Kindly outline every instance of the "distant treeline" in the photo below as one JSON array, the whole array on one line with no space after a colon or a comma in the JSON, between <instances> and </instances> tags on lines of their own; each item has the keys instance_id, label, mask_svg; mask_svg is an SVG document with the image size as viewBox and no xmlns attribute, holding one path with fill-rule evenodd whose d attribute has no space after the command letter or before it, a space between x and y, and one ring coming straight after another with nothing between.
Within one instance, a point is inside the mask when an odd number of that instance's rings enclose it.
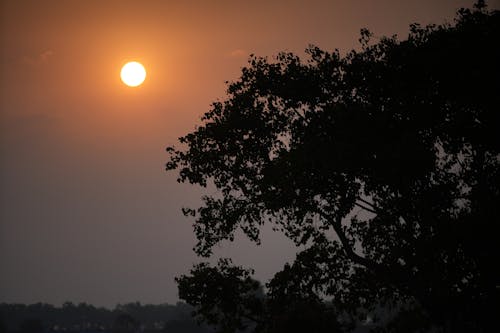
<instances>
[{"instance_id":1,"label":"distant treeline","mask_svg":"<svg viewBox=\"0 0 500 333\"><path fill-rule=\"evenodd\" d=\"M180 302L174 305L168 304L153 305L147 304L142 304L138 302L117 305L113 310L84 303L75 304L67 301L60 308L49 304L39 303L29 305L0 303L0 333L8 332L29 333L56 332L102 332L125 333L163 331L177 333L200 333L213 332L207 326L199 327L191 316L192 307L184 303Z\"/></svg>"}]
</instances>

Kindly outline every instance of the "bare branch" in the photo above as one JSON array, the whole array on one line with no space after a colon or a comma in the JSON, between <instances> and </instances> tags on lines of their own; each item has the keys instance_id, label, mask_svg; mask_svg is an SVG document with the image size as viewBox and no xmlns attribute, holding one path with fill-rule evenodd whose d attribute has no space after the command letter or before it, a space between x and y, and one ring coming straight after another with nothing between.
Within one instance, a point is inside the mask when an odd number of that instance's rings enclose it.
<instances>
[{"instance_id":1,"label":"bare branch","mask_svg":"<svg viewBox=\"0 0 500 333\"><path fill-rule=\"evenodd\" d=\"M380 265L371 260L361 256L356 253L353 249L351 242L347 237L345 233L342 229L341 216L333 217L318 209L318 214L322 217L329 221L340 240L344 250L349 259L358 264L364 266L377 272L381 269Z\"/></svg>"},{"instance_id":2,"label":"bare branch","mask_svg":"<svg viewBox=\"0 0 500 333\"><path fill-rule=\"evenodd\" d=\"M355 205L363 209L372 213L376 214L378 213L374 210L365 206L360 204L360 203L355 202Z\"/></svg>"},{"instance_id":3,"label":"bare branch","mask_svg":"<svg viewBox=\"0 0 500 333\"><path fill-rule=\"evenodd\" d=\"M358 200L369 206L374 210L379 210L373 203L366 200L360 197L357 197L356 200Z\"/></svg>"}]
</instances>

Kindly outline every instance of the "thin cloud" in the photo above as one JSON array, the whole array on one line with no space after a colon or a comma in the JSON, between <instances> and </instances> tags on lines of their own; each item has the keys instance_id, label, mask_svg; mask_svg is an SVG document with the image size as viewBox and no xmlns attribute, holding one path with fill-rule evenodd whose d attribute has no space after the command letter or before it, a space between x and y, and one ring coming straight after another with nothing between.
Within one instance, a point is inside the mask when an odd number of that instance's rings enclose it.
<instances>
[{"instance_id":1,"label":"thin cloud","mask_svg":"<svg viewBox=\"0 0 500 333\"><path fill-rule=\"evenodd\" d=\"M235 49L228 53L227 56L231 58L241 58L247 56L247 51L246 51L242 49Z\"/></svg>"},{"instance_id":2,"label":"thin cloud","mask_svg":"<svg viewBox=\"0 0 500 333\"><path fill-rule=\"evenodd\" d=\"M55 54L52 50L47 50L35 56L25 56L22 58L22 62L28 65L30 65L34 66L46 64L48 63L50 58Z\"/></svg>"}]
</instances>

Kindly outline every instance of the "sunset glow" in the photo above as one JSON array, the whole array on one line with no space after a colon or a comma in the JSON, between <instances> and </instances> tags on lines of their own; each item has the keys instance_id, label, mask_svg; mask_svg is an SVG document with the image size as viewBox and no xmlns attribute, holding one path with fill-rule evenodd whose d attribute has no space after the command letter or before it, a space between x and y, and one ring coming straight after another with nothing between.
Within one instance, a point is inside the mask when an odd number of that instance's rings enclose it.
<instances>
[{"instance_id":1,"label":"sunset glow","mask_svg":"<svg viewBox=\"0 0 500 333\"><path fill-rule=\"evenodd\" d=\"M81 302L109 308L132 301L156 304L176 304L180 299L175 278L190 271L192 264L201 261L192 250L197 242L193 229L194 217L183 215L182 207L196 208L203 203L202 196L218 191L211 179L205 188L179 183L177 172L165 170L168 157L166 147L189 148L177 139L201 127L204 114L212 110L214 103L225 103L229 95L228 84L257 72L264 80L270 73L246 68L262 57L273 64L280 52L296 54L305 63L322 54L306 54L305 50L311 44L328 53L338 50L338 56L343 57L351 51L362 52L359 29L366 28L373 34L370 47L383 37L396 35L406 41L411 23L419 23L423 29L429 24L452 23L459 7L471 8L477 0L407 1L390 0L232 1L177 0L163 1L36 0L0 1L0 332L7 318L1 310L1 303L48 303ZM234 229L235 242L221 241L214 249L214 255L235 260L236 265L255 268L255 278L264 285L287 263L294 263L297 251L305 250L266 222L260 230L260 246L248 240L242 227ZM349 85L336 85L337 72L319 77L325 84L314 88L315 75L307 88L277 78L282 67L271 67L275 72L266 83L246 81L241 90L280 90L287 99L277 99L276 107L302 102L300 111L337 110L332 104L313 105L317 94L336 96ZM374 144L373 134L387 139L387 156L392 156L420 137L392 136L392 132L378 133L366 123L365 131L352 138ZM269 109L253 122L238 118L238 127L255 128L248 145L259 149L268 136L260 131L268 128L267 122L275 105L270 100ZM474 137L495 137L495 132L482 132L483 124L475 123L476 111L471 109L464 121L464 128L475 129ZM427 162L406 154L410 172ZM215 134L229 140L241 133L229 127ZM330 138L320 130L338 128L318 122L317 139ZM299 167L336 157L325 151L325 156L309 161L300 161ZM427 132L423 106L404 102L422 112L422 136ZM252 107L241 109L235 101L234 108L242 116L255 113ZM438 83L431 74L415 72L416 77ZM490 9L500 9L500 0L487 0ZM497 77L493 67L489 77L477 77L478 83ZM356 108L354 113L346 113L346 117L356 117L366 111ZM463 93L452 89L442 101ZM299 65L297 71L283 74L305 77ZM354 158L361 153L350 149L345 155ZM350 132L340 127L339 134L347 139ZM388 118L411 126L410 120ZM389 90L403 91L404 86L391 86ZM273 169L279 177L287 176L279 169ZM473 47L463 57L477 54ZM211 140L200 140L200 150ZM399 99L392 99L394 108L399 108ZM395 78L407 74L394 70ZM455 70L451 63L442 72ZM281 118L268 126L280 126ZM433 58L430 50L421 57ZM290 187L299 184L290 177ZM431 107L428 114L438 118ZM343 226L351 222L348 215ZM303 126L297 117L297 128Z\"/></svg>"}]
</instances>

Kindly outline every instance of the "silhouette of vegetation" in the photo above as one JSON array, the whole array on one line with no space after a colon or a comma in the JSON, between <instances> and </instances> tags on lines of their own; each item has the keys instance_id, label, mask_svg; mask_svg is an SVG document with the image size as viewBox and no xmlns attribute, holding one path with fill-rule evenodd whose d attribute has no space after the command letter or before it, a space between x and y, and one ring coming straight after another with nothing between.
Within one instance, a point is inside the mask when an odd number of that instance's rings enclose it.
<instances>
[{"instance_id":1,"label":"silhouette of vegetation","mask_svg":"<svg viewBox=\"0 0 500 333\"><path fill-rule=\"evenodd\" d=\"M22 322L20 326L20 333L43 333L44 329L42 321L40 319L36 319L30 318L32 319L27 319Z\"/></svg>"},{"instance_id":2,"label":"silhouette of vegetation","mask_svg":"<svg viewBox=\"0 0 500 333\"><path fill-rule=\"evenodd\" d=\"M112 333L134 333L138 331L139 327L139 322L133 318L130 314L124 313L120 313L115 319L113 323L112 329Z\"/></svg>"},{"instance_id":3,"label":"silhouette of vegetation","mask_svg":"<svg viewBox=\"0 0 500 333\"><path fill-rule=\"evenodd\" d=\"M417 332L432 329L448 332L484 332L495 323L500 278L498 272L499 250L495 228L499 221L496 209L500 200L500 102L500 12L487 10L484 1L478 1L473 9L460 9L453 24L423 26L412 24L407 40L399 40L395 37L374 38L366 28L361 31L361 49L342 56L338 51L327 52L315 47L308 47L306 60L292 53L280 53L275 60L252 56L237 81L229 83L225 100L213 103L211 110L204 114L201 125L181 139L182 148L168 147L167 170L179 170L178 181L217 188L217 194L203 196L203 205L197 209L183 208L184 215L195 217L194 231L198 240L194 251L205 258L211 255L213 246L225 240L233 241L236 232L241 232L258 244L260 227L267 222L305 249L267 284L267 297L256 297L257 284L251 277L253 271L236 266L226 259L213 267L205 263L195 266L191 273L177 278L180 297L195 306L197 317L219 327L221 332L234 332L245 327L258 332L295 331L322 332L324 326L346 330L378 309L386 309L384 320L374 318L374 328L384 332Z\"/></svg>"},{"instance_id":4,"label":"silhouette of vegetation","mask_svg":"<svg viewBox=\"0 0 500 333\"><path fill-rule=\"evenodd\" d=\"M6 333L7 331L7 329L4 321L3 318L0 317L0 333Z\"/></svg>"},{"instance_id":5,"label":"silhouette of vegetation","mask_svg":"<svg viewBox=\"0 0 500 333\"><path fill-rule=\"evenodd\" d=\"M198 325L191 316L193 308L185 303L153 305L148 304L132 303L118 305L112 310L104 308L97 308L86 303L74 304L66 301L60 308L49 304L38 303L29 305L0 303L0 316L3 320L0 324L0 332L96 332L116 332L120 333L135 332L153 332L186 333L208 333L214 330L205 325Z\"/></svg>"}]
</instances>

